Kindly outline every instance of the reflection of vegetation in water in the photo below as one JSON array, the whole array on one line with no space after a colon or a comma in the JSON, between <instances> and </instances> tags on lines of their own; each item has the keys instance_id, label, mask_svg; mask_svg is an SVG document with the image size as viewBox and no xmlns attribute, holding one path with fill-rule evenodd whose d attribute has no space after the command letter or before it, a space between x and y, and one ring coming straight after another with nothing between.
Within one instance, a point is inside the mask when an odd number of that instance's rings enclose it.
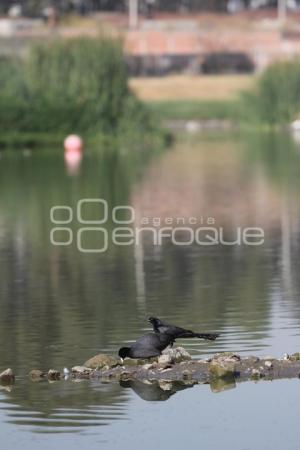
<instances>
[{"instance_id":1,"label":"reflection of vegetation in water","mask_svg":"<svg viewBox=\"0 0 300 450\"><path fill-rule=\"evenodd\" d=\"M300 144L298 135L285 132L248 133L242 137L242 152L244 164L248 166L250 171L259 171L264 185L268 184L271 195L267 198L263 187L255 193L264 206L266 220L264 225L267 232L267 241L279 239L279 245L273 251L273 259L279 272L272 275L275 283L281 282L285 291L283 295L291 300L294 305L293 317L299 317L298 298L297 292L299 288L298 277L299 242L299 219L300 215L299 194L300 185L299 181L300 161Z\"/></svg>"},{"instance_id":2,"label":"reflection of vegetation in water","mask_svg":"<svg viewBox=\"0 0 300 450\"><path fill-rule=\"evenodd\" d=\"M222 324L229 311L241 311L236 315L229 316L228 320L237 325L242 322L245 329L252 330L254 339L265 334L268 328L266 320L270 305L268 300L269 283L281 279L280 262L282 257L280 237L282 226L282 205L289 202L287 195L294 197L293 208L288 209L286 216L296 218L295 199L298 194L298 179L297 174L299 162L297 148L285 134L273 134L273 139L262 140L260 148L255 144L255 140L250 141L248 134L235 137L226 136L195 137L191 140L184 140L173 149L156 168L155 160L144 182L134 196L135 206L151 217L214 217L218 226L225 226L229 231L238 226L261 226L266 232L266 244L261 248L248 248L226 247L210 249L194 248L195 258L191 259L190 249L174 247L158 249L150 260L146 274L151 268L154 261L159 261L162 278L157 278L157 286L153 281L155 273L150 277L146 292L153 291L150 297L157 300L153 309L167 318L173 304L189 324L192 309L193 324L202 323L205 317L210 325L220 316ZM280 190L271 180L269 172L280 179ZM162 282L167 285L163 288L165 295L162 303L159 294ZM275 246L271 254L265 250L271 245L270 238ZM148 194L148 203L146 207L141 200ZM291 144L285 153L284 142ZM281 186L287 193L282 199ZM271 151L276 146L273 160ZM160 197L165 199L164 203L158 201ZM169 273L174 275L171 283ZM151 192L151 185L156 187Z\"/></svg>"},{"instance_id":3,"label":"reflection of vegetation in water","mask_svg":"<svg viewBox=\"0 0 300 450\"><path fill-rule=\"evenodd\" d=\"M245 158L245 163L251 167L260 164L264 170L269 179L279 186L283 186L291 190L294 189L296 193L299 186L300 152L300 142L297 142L291 133L271 131L270 132L252 133L247 133L242 135L241 143L246 150L242 152Z\"/></svg>"},{"instance_id":4,"label":"reflection of vegetation in water","mask_svg":"<svg viewBox=\"0 0 300 450\"><path fill-rule=\"evenodd\" d=\"M261 257L261 252L257 249L239 249L221 246L207 250L195 246L192 250L192 256L190 248L171 246L167 248L163 247L159 259L162 265L159 269L163 272L159 278L155 276L156 268L152 261L159 257L155 252L145 265L145 270L147 282L146 286L148 295L151 299L151 311L155 311L158 316L169 317L171 311L176 312L176 321L184 324L193 323L191 327L203 329L207 331L219 330L221 333L228 320L232 326L241 326L246 331L254 333L253 338L259 338L254 334L259 332L261 337L265 336L269 304L266 300L268 296L268 280L270 276L267 261ZM216 346L222 347L225 336L221 336ZM210 345L202 344L204 349L209 349ZM229 311L237 311L232 316L228 315ZM162 303L160 292L164 293ZM238 341L235 347L239 347Z\"/></svg>"},{"instance_id":5,"label":"reflection of vegetation in water","mask_svg":"<svg viewBox=\"0 0 300 450\"><path fill-rule=\"evenodd\" d=\"M254 160L261 168L266 164L253 157L253 167L249 159L251 152L244 152L240 141L221 138L174 148L173 152L165 153L158 164L149 165L149 172L144 170L141 153L126 155L112 149L97 155L85 155L78 177L66 177L63 157L54 152L33 154L31 158L3 157L0 167L0 226L1 296L0 339L5 343L0 350L0 357L3 367L11 366L21 375L35 367L43 369L67 367L83 363L86 359L100 351L115 353L118 347L146 331L148 325L145 318L150 315L164 316L169 321L201 331L220 331L223 335L215 342L185 341L184 346L197 348L198 354L224 349L238 351L265 345L265 336L269 334L270 325L272 281L278 278L281 241L275 241L262 248L228 247L202 248L198 246L180 247L172 245L166 241L162 247L144 246L138 249L131 247L110 247L106 254L83 255L73 247L55 247L49 244L50 219L49 210L52 205L75 205L79 198L97 197L106 198L110 206L131 203L133 188L144 198L144 204L153 204L157 192L160 204L174 202L177 210L188 203L194 213L203 212L199 198L206 204L207 197L216 209L223 205L223 198L227 196L227 214L236 216L241 198L249 210L248 194L255 187ZM168 196L160 196L161 186L168 187ZM269 186L269 179L264 175L264 184ZM96 212L92 212L91 218L96 218ZM233 179L232 189L227 187Z\"/></svg>"},{"instance_id":6,"label":"reflection of vegetation in water","mask_svg":"<svg viewBox=\"0 0 300 450\"><path fill-rule=\"evenodd\" d=\"M75 247L70 248L54 247L49 243L49 234L52 226L49 216L50 207L54 205L68 205L75 207L78 200L82 198L105 198L110 206L128 204L128 194L131 185L139 176L143 163L136 159L139 154L131 153L124 157L118 152L110 150L100 156L85 156L80 175L76 178L66 177L63 157L55 153L34 155L30 158L22 158L8 157L3 160L0 168L1 200L1 228L4 235L1 240L3 288L5 300L2 306L2 318L10 324L10 329L14 331L5 349L7 365L11 365L11 355L14 355L14 365L28 367L27 358L30 354L30 361L47 368L52 364L57 354L55 350L44 351L55 338L64 343L65 348L69 348L68 357L71 365L79 363L76 345L86 348L81 356L84 360L98 350L100 342L108 344L104 323L109 323L108 315L113 319L119 309L116 304L122 291L122 301L134 296L131 279L130 255L126 249L120 251L113 271L111 257L105 255L101 258L79 254ZM93 343L84 341L84 329L93 317L99 317L99 326L94 332ZM96 288L91 299L86 290L89 285ZM6 331L2 328L0 332L4 338ZM90 218L99 215L95 210Z\"/></svg>"},{"instance_id":7,"label":"reflection of vegetation in water","mask_svg":"<svg viewBox=\"0 0 300 450\"><path fill-rule=\"evenodd\" d=\"M40 433L55 432L75 432L86 427L107 425L113 420L122 420L125 414L122 407L127 398L126 394L120 387L118 383L107 383L84 381L79 382L61 381L50 384L46 381L33 383L29 380L18 380L18 386L12 386L11 391L5 397L5 404L1 408L8 411L8 422L20 426L25 426Z\"/></svg>"}]
</instances>

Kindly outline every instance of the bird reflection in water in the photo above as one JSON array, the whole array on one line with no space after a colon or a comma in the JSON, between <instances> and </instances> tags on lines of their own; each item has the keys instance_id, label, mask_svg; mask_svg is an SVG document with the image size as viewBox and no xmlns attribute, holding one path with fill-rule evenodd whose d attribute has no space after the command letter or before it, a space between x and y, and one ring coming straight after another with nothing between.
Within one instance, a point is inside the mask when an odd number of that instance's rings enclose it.
<instances>
[{"instance_id":1,"label":"bird reflection in water","mask_svg":"<svg viewBox=\"0 0 300 450\"><path fill-rule=\"evenodd\" d=\"M187 382L179 381L173 381L157 380L153 381L145 380L128 380L124 381L120 381L120 386L124 388L130 388L141 398L146 401L165 401L178 392L193 387L199 383L191 380ZM236 388L235 378L229 378L211 380L210 383L206 382L200 384L209 384L212 393L217 393Z\"/></svg>"},{"instance_id":2,"label":"bird reflection in water","mask_svg":"<svg viewBox=\"0 0 300 450\"><path fill-rule=\"evenodd\" d=\"M177 392L194 386L195 382L185 383L177 381L175 382L164 381L134 380L120 381L120 385L125 388L131 388L138 396L144 400L149 401L164 401L169 399L173 395Z\"/></svg>"}]
</instances>

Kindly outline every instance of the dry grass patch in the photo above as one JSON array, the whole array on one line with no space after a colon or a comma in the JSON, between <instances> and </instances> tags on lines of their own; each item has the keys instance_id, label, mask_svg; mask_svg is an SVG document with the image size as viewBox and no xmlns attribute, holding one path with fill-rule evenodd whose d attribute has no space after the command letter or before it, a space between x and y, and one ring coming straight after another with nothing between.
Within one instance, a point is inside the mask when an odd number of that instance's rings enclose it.
<instances>
[{"instance_id":1,"label":"dry grass patch","mask_svg":"<svg viewBox=\"0 0 300 450\"><path fill-rule=\"evenodd\" d=\"M147 78L130 78L130 86L139 98L146 101L169 100L231 100L237 97L240 92L249 88L253 84L255 76L251 75L214 75L210 76L202 75L195 76L185 75L174 75L174 76Z\"/></svg>"}]
</instances>

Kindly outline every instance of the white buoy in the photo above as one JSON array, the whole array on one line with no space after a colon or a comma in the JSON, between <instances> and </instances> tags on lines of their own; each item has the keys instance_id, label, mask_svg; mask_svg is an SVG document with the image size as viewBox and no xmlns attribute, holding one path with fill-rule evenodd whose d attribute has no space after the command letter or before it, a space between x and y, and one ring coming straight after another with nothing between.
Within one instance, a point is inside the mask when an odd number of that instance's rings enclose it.
<instances>
[{"instance_id":1,"label":"white buoy","mask_svg":"<svg viewBox=\"0 0 300 450\"><path fill-rule=\"evenodd\" d=\"M190 120L186 122L186 130L190 133L194 133L198 132L201 128L200 124L196 121Z\"/></svg>"}]
</instances>

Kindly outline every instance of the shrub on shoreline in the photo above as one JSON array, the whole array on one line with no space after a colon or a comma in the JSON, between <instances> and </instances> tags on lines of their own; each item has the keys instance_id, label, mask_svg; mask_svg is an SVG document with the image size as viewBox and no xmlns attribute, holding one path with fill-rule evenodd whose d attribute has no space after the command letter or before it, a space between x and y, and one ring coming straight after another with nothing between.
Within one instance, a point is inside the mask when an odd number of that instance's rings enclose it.
<instances>
[{"instance_id":1,"label":"shrub on shoreline","mask_svg":"<svg viewBox=\"0 0 300 450\"><path fill-rule=\"evenodd\" d=\"M242 101L244 106L245 120L254 123L259 123L273 126L287 124L294 120L300 112L300 59L297 58L291 61L277 62L269 66L261 75L258 79L254 89L243 94Z\"/></svg>"},{"instance_id":2,"label":"shrub on shoreline","mask_svg":"<svg viewBox=\"0 0 300 450\"><path fill-rule=\"evenodd\" d=\"M110 133L116 134L129 129L144 134L156 130L150 113L142 103L129 91L126 68L123 60L122 47L118 41L108 38L91 39L87 38L77 38L70 40L57 40L43 44L34 45L30 50L28 55L23 61L7 60L1 63L0 70L0 131L15 133L69 133L73 132L85 134Z\"/></svg>"}]
</instances>

